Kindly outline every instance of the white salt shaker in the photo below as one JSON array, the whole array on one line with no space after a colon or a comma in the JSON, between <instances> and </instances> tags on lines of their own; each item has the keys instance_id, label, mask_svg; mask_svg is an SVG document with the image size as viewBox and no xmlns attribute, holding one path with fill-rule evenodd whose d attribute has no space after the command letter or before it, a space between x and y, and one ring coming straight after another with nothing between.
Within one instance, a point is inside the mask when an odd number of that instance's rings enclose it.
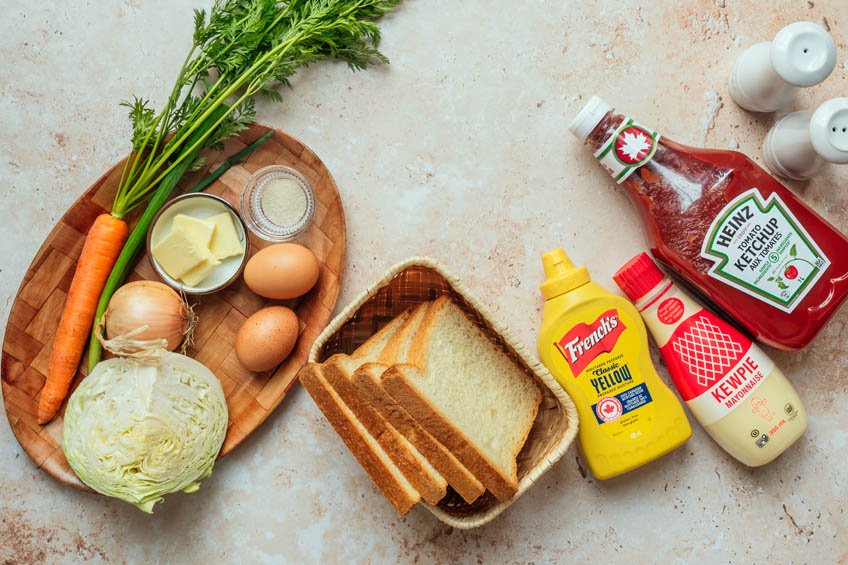
<instances>
[{"instance_id":1,"label":"white salt shaker","mask_svg":"<svg viewBox=\"0 0 848 565\"><path fill-rule=\"evenodd\" d=\"M729 90L734 101L743 108L757 112L769 112L777 110L789 103L801 87L808 87L818 84L827 78L834 69L836 61L836 47L832 38L822 26L809 22L795 22L781 29L771 42L758 43L744 51L737 59L729 80Z\"/></svg>"},{"instance_id":2,"label":"white salt shaker","mask_svg":"<svg viewBox=\"0 0 848 565\"><path fill-rule=\"evenodd\" d=\"M777 121L766 136L763 146L763 153L766 164L773 173L786 178L797 180L806 180L818 174L827 163L848 164L848 98L835 98L825 102L812 113L808 111L801 111L788 114Z\"/></svg>"}]
</instances>

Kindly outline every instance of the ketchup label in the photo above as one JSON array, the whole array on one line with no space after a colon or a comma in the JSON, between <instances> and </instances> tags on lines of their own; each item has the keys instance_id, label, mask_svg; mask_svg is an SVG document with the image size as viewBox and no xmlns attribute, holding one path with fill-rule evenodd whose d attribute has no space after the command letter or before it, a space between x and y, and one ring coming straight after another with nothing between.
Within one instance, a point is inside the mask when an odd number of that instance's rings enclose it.
<instances>
[{"instance_id":1,"label":"ketchup label","mask_svg":"<svg viewBox=\"0 0 848 565\"><path fill-rule=\"evenodd\" d=\"M619 337L626 328L621 321L617 309L610 309L600 315L592 324L580 323L571 328L554 345L567 362L575 378L601 353L609 353L613 350Z\"/></svg>"},{"instance_id":2,"label":"ketchup label","mask_svg":"<svg viewBox=\"0 0 848 565\"><path fill-rule=\"evenodd\" d=\"M753 188L731 200L713 220L702 246L701 255L713 262L709 275L784 312L791 313L816 283L831 262L776 193L764 199L758 189Z\"/></svg>"},{"instance_id":3,"label":"ketchup label","mask_svg":"<svg viewBox=\"0 0 848 565\"><path fill-rule=\"evenodd\" d=\"M753 393L773 370L774 363L745 336L707 310L702 309L681 322L661 351L678 388L687 405L701 424L707 426L726 416L741 402Z\"/></svg>"},{"instance_id":4,"label":"ketchup label","mask_svg":"<svg viewBox=\"0 0 848 565\"><path fill-rule=\"evenodd\" d=\"M622 182L637 168L643 165L651 159L656 151L660 136L656 132L636 123L632 119L626 118L616 132L601 147L594 155L604 166L618 183Z\"/></svg>"}]
</instances>

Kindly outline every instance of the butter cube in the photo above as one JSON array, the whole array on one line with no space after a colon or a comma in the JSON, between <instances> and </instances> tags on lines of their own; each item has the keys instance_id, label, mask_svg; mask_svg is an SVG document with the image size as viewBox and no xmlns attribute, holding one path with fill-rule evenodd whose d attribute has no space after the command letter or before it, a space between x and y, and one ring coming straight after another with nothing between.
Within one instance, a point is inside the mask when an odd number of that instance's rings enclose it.
<instances>
[{"instance_id":1,"label":"butter cube","mask_svg":"<svg viewBox=\"0 0 848 565\"><path fill-rule=\"evenodd\" d=\"M226 212L206 219L205 221L214 225L215 227L210 246L210 250L216 259L223 259L235 255L239 255L244 251L240 241L230 213Z\"/></svg>"},{"instance_id":2,"label":"butter cube","mask_svg":"<svg viewBox=\"0 0 848 565\"><path fill-rule=\"evenodd\" d=\"M181 227L174 227L168 235L152 248L152 255L156 262L164 269L167 274L176 279L180 277L197 266L209 257L210 253L207 247L196 243L185 229Z\"/></svg>"},{"instance_id":3,"label":"butter cube","mask_svg":"<svg viewBox=\"0 0 848 565\"><path fill-rule=\"evenodd\" d=\"M183 214L177 214L172 221L172 229L179 227L183 228L193 238L204 246L209 247L216 227L214 223Z\"/></svg>"},{"instance_id":4,"label":"butter cube","mask_svg":"<svg viewBox=\"0 0 848 565\"><path fill-rule=\"evenodd\" d=\"M181 276L181 279L187 286L194 287L203 281L220 263L216 258L210 256L192 269Z\"/></svg>"}]
</instances>

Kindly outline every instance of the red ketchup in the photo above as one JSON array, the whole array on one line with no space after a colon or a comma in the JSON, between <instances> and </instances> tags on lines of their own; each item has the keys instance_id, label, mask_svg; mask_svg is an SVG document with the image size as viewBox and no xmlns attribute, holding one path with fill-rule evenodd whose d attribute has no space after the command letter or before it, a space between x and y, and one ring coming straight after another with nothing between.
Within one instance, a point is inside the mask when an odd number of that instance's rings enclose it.
<instances>
[{"instance_id":1,"label":"red ketchup","mask_svg":"<svg viewBox=\"0 0 848 565\"><path fill-rule=\"evenodd\" d=\"M571 131L586 142L617 182L624 185L639 209L653 255L729 314L755 338L771 346L790 351L805 348L848 296L848 239L745 155L735 151L691 148L670 140L618 113L597 97L593 97L570 125Z\"/></svg>"}]
</instances>

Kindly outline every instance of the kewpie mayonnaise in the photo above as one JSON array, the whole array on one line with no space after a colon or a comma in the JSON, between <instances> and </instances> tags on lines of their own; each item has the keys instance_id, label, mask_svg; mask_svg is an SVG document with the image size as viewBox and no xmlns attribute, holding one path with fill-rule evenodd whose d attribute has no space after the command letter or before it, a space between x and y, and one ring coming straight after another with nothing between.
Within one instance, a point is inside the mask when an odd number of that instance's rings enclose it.
<instances>
[{"instance_id":1,"label":"kewpie mayonnaise","mask_svg":"<svg viewBox=\"0 0 848 565\"><path fill-rule=\"evenodd\" d=\"M614 275L615 282L635 304L660 349L675 384L695 418L721 447L745 465L754 467L770 463L801 436L807 427L808 417L797 393L783 374L757 345L728 323L697 303L663 275L646 253L640 253Z\"/></svg>"}]
</instances>

